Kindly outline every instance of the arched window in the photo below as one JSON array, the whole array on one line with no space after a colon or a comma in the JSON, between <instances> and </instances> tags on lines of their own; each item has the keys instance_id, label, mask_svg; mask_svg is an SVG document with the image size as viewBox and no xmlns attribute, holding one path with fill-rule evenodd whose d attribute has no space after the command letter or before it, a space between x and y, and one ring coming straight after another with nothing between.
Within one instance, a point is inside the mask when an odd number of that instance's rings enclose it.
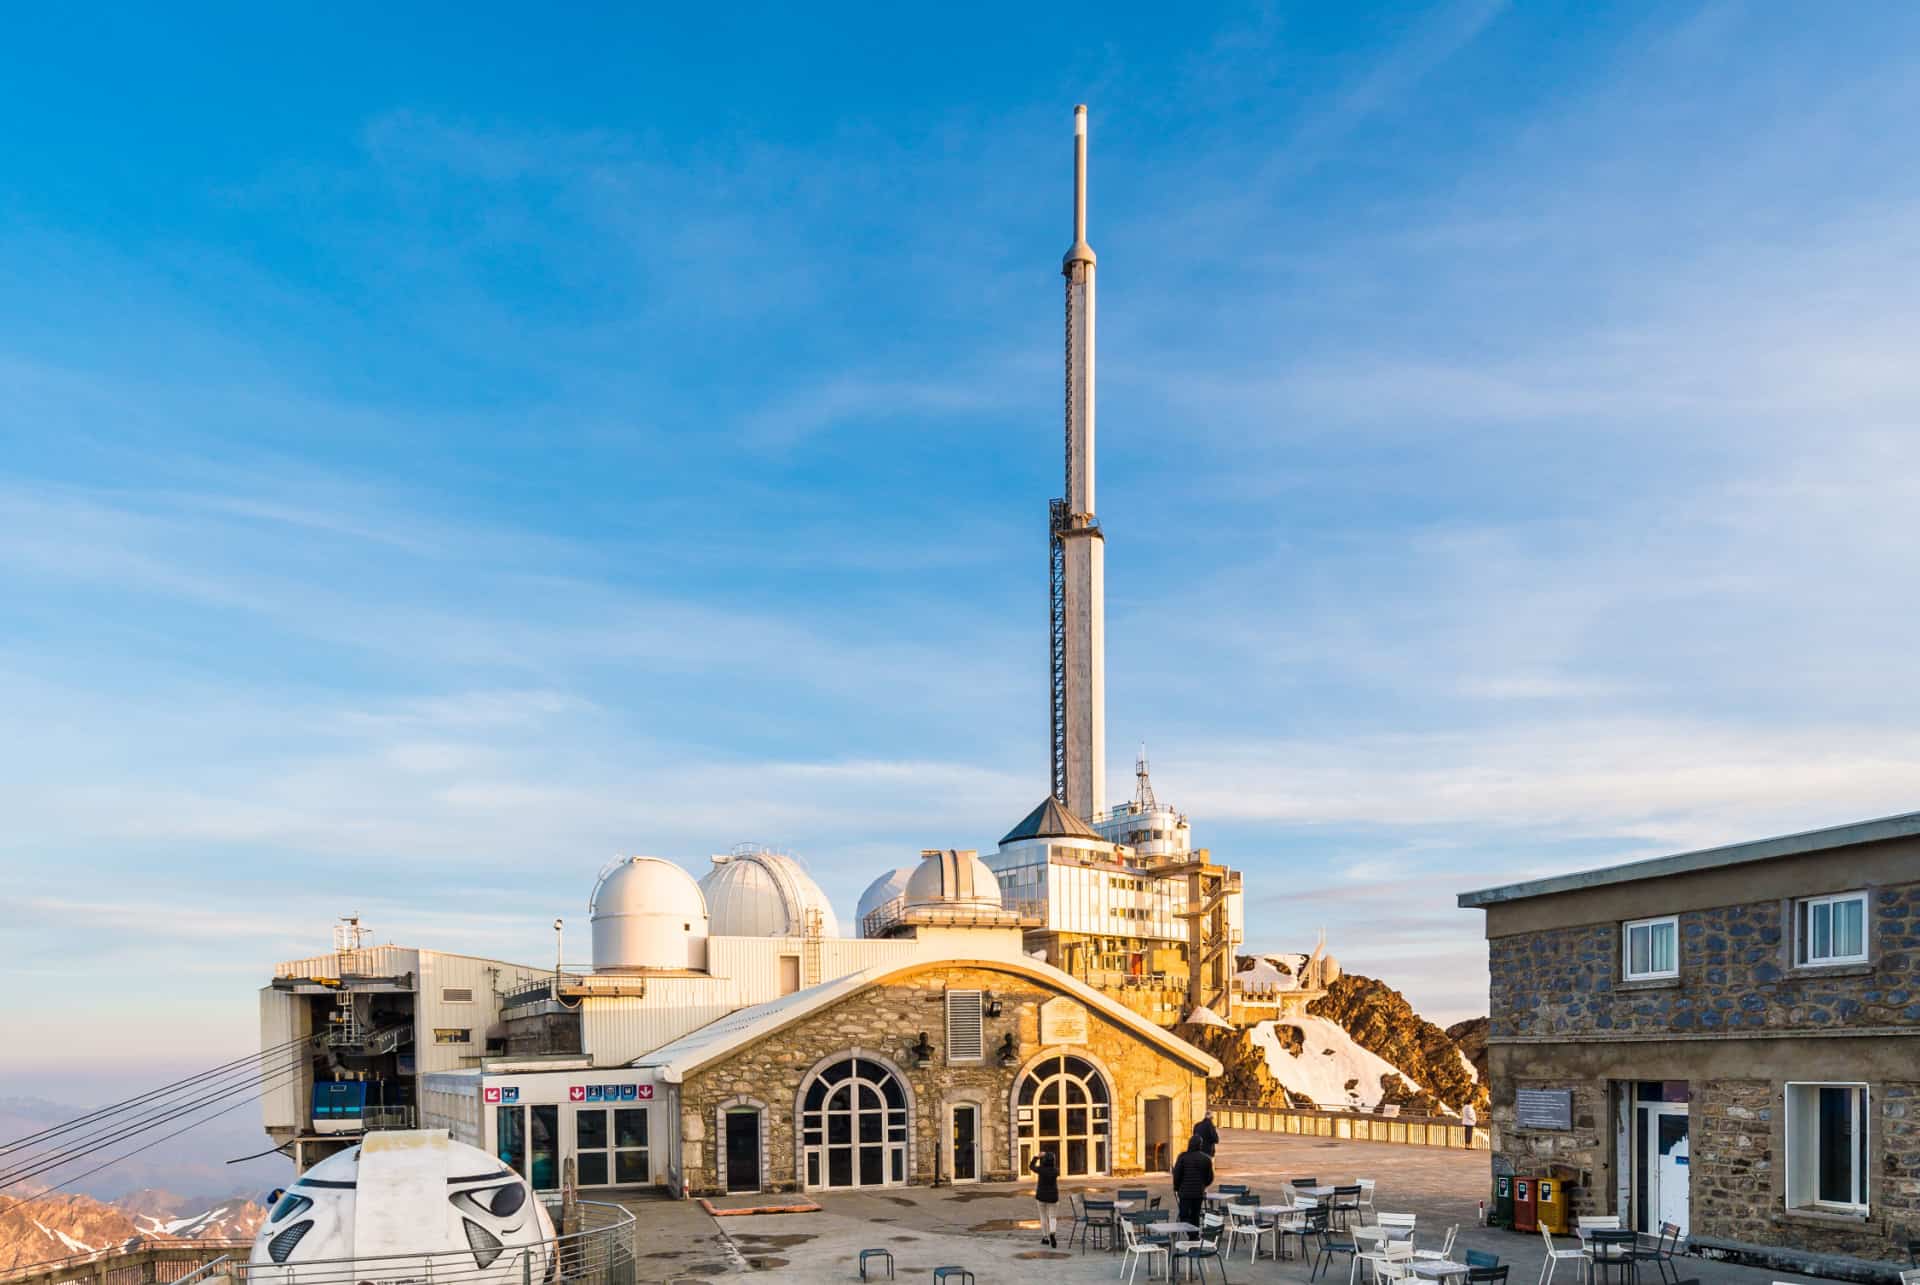
<instances>
[{"instance_id":1,"label":"arched window","mask_svg":"<svg viewBox=\"0 0 1920 1285\"><path fill-rule=\"evenodd\" d=\"M1058 1159L1060 1175L1073 1177L1105 1174L1109 1169L1110 1115L1110 1092L1101 1071L1082 1058L1063 1054L1045 1058L1024 1075L1016 1096L1016 1119L1020 1149L1019 1172L1025 1174L1032 1159L1042 1151L1052 1150Z\"/></svg>"},{"instance_id":2,"label":"arched window","mask_svg":"<svg viewBox=\"0 0 1920 1285\"><path fill-rule=\"evenodd\" d=\"M821 1069L803 1093L801 1123L806 1186L836 1188L891 1185L906 1182L907 1106L905 1091L896 1076L884 1064L868 1058L849 1057Z\"/></svg>"}]
</instances>

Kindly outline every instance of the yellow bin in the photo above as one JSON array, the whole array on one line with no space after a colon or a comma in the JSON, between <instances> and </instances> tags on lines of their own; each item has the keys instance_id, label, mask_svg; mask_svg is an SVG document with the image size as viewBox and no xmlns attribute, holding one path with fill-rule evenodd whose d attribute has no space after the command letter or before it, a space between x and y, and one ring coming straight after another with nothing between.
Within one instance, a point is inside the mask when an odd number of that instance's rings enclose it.
<instances>
[{"instance_id":1,"label":"yellow bin","mask_svg":"<svg viewBox=\"0 0 1920 1285\"><path fill-rule=\"evenodd\" d=\"M1565 1235L1569 1232L1567 1194L1563 1183L1560 1179L1543 1177L1537 1180L1537 1222L1556 1235Z\"/></svg>"}]
</instances>

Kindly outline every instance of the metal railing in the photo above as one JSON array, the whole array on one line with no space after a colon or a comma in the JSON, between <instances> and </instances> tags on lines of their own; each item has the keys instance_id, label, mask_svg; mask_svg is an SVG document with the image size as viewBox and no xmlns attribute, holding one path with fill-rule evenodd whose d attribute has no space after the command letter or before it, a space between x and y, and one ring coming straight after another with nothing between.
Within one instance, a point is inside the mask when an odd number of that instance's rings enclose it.
<instances>
[{"instance_id":1,"label":"metal railing","mask_svg":"<svg viewBox=\"0 0 1920 1285\"><path fill-rule=\"evenodd\" d=\"M115 1245L0 1270L0 1282L47 1282L86 1280L106 1285L151 1285L156 1282L176 1282L202 1270L207 1261L245 1252L251 1242L243 1239L215 1238L178 1240L135 1237Z\"/></svg>"},{"instance_id":2,"label":"metal railing","mask_svg":"<svg viewBox=\"0 0 1920 1285\"><path fill-rule=\"evenodd\" d=\"M66 1281L85 1281L105 1285L377 1285L635 1285L634 1215L620 1205L580 1200L573 1205L575 1230L535 1244L496 1247L491 1256L471 1248L340 1259L256 1263L245 1261L251 1241L204 1242L199 1256L169 1252L188 1247L179 1242L148 1242L137 1250L107 1251L0 1272L0 1280L52 1285ZM556 1220L561 1215L560 1201L543 1201Z\"/></svg>"},{"instance_id":3,"label":"metal railing","mask_svg":"<svg viewBox=\"0 0 1920 1285\"><path fill-rule=\"evenodd\" d=\"M1487 1129L1476 1127L1471 1131L1456 1117L1366 1111L1330 1104L1279 1107L1240 1102L1215 1102L1209 1108L1218 1127L1283 1134L1443 1148L1485 1150L1491 1145Z\"/></svg>"}]
</instances>

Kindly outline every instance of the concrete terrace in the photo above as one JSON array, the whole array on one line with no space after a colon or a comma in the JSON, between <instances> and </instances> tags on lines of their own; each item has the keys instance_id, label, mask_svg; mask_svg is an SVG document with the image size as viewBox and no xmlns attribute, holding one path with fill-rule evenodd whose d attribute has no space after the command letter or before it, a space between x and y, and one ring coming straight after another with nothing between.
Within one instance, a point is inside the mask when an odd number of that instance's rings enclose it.
<instances>
[{"instance_id":1,"label":"concrete terrace","mask_svg":"<svg viewBox=\"0 0 1920 1285\"><path fill-rule=\"evenodd\" d=\"M882 1246L893 1251L899 1280L930 1281L933 1267L949 1264L969 1267L981 1282L1114 1282L1120 1274L1121 1254L1047 1249L1039 1243L1034 1205L1025 1187L985 1184L976 1186L900 1189L815 1196L820 1213L711 1217L694 1202L637 1201L640 1282L679 1285L745 1275L767 1281L822 1282L856 1280L858 1250ZM1478 1227L1476 1206L1489 1182L1487 1154L1224 1130L1216 1165L1221 1181L1244 1181L1263 1193L1278 1190L1287 1178L1312 1176L1331 1182L1358 1176L1377 1179L1379 1210L1418 1214L1421 1244L1437 1244L1451 1224L1460 1223L1459 1245L1494 1252L1511 1268L1510 1285L1535 1285L1543 1257L1540 1237ZM1707 1285L1749 1285L1812 1279L1688 1258L1679 1273ZM1228 1268L1231 1281L1305 1283L1308 1267L1299 1261L1247 1263L1243 1246ZM1127 1184L1169 1196L1165 1176ZM1564 1264L1554 1279L1561 1285L1577 1285ZM734 1197L717 1205L752 1205L760 1199ZM1332 1272L1333 1285L1345 1285L1343 1268ZM1079 1187L1063 1182L1063 1194Z\"/></svg>"}]
</instances>

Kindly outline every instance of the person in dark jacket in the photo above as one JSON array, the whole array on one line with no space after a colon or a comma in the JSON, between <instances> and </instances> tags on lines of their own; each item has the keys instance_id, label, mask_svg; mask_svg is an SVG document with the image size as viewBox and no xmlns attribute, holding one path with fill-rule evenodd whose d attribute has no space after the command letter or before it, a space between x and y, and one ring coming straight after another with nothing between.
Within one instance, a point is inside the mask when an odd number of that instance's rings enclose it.
<instances>
[{"instance_id":1,"label":"person in dark jacket","mask_svg":"<svg viewBox=\"0 0 1920 1285\"><path fill-rule=\"evenodd\" d=\"M1030 1161L1029 1169L1036 1175L1035 1199L1039 1207L1043 1243L1057 1248L1056 1215L1059 1200L1057 1159L1053 1151L1042 1151Z\"/></svg>"},{"instance_id":2,"label":"person in dark jacket","mask_svg":"<svg viewBox=\"0 0 1920 1285\"><path fill-rule=\"evenodd\" d=\"M1189 1140L1187 1149L1175 1162L1171 1176L1172 1183L1177 1202L1179 1221L1198 1226L1206 1194L1214 1181L1214 1166L1197 1131Z\"/></svg>"},{"instance_id":3,"label":"person in dark jacket","mask_svg":"<svg viewBox=\"0 0 1920 1285\"><path fill-rule=\"evenodd\" d=\"M1208 1114L1202 1118L1194 1128L1194 1136L1199 1139L1209 1157L1215 1154L1219 1141L1219 1132Z\"/></svg>"}]
</instances>

